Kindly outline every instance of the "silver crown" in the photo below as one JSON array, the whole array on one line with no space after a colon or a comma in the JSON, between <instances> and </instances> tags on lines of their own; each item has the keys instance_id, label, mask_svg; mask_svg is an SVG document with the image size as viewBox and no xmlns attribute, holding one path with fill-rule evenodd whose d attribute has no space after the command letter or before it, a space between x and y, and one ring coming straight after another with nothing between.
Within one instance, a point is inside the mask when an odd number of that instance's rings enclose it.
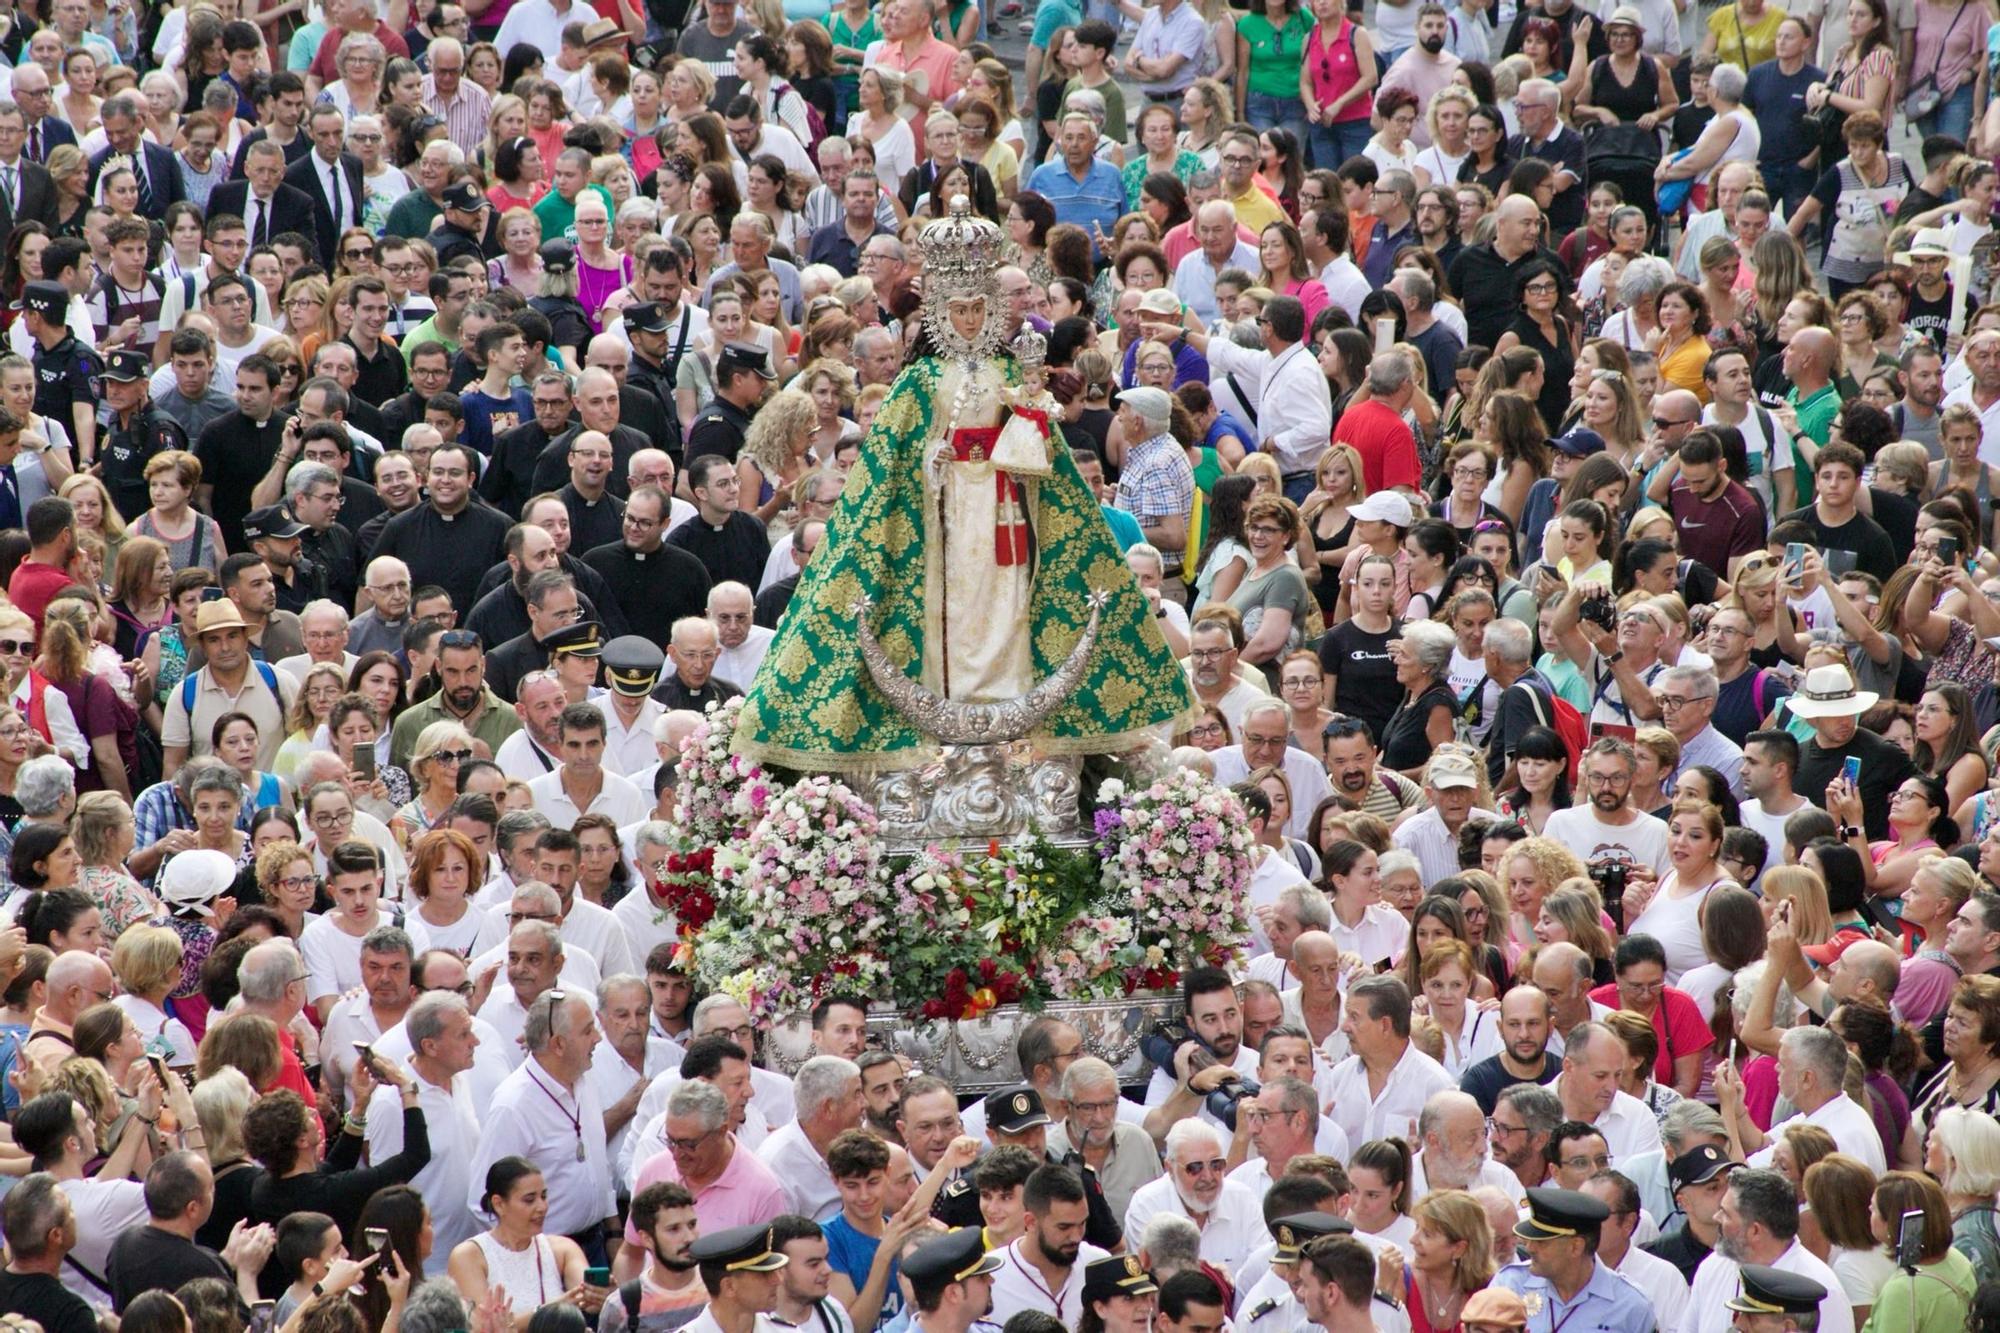
<instances>
[{"instance_id":1,"label":"silver crown","mask_svg":"<svg viewBox=\"0 0 2000 1333\"><path fill-rule=\"evenodd\" d=\"M918 243L922 255L926 296L941 305L954 297L987 294L996 288L996 271L1001 264L1004 238L998 225L973 213L969 199L962 194L951 198L946 216L923 227Z\"/></svg>"},{"instance_id":2,"label":"silver crown","mask_svg":"<svg viewBox=\"0 0 2000 1333\"><path fill-rule=\"evenodd\" d=\"M1031 372L1044 367L1047 353L1047 338L1032 328L1024 325L1021 331L1011 342L1011 350L1025 371Z\"/></svg>"}]
</instances>

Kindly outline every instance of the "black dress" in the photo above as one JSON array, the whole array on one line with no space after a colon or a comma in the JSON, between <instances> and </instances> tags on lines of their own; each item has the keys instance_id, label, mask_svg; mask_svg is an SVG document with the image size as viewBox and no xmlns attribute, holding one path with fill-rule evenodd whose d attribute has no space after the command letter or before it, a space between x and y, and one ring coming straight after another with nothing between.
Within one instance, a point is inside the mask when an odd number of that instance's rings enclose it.
<instances>
[{"instance_id":1,"label":"black dress","mask_svg":"<svg viewBox=\"0 0 2000 1333\"><path fill-rule=\"evenodd\" d=\"M1517 159L1502 151L1496 154L1494 165L1483 171L1476 169L1476 158L1470 155L1461 165L1458 172L1458 183L1478 183L1497 196L1517 163Z\"/></svg>"},{"instance_id":2,"label":"black dress","mask_svg":"<svg viewBox=\"0 0 2000 1333\"><path fill-rule=\"evenodd\" d=\"M1562 421L1571 397L1570 384L1575 358L1570 346L1568 325L1560 316L1553 318L1558 338L1552 343L1537 323L1524 311L1516 316L1506 331L1514 333L1522 345L1539 352L1544 370L1543 385L1536 404L1544 422Z\"/></svg>"},{"instance_id":3,"label":"black dress","mask_svg":"<svg viewBox=\"0 0 2000 1333\"><path fill-rule=\"evenodd\" d=\"M1445 707L1457 716L1457 700L1447 685L1437 682L1421 696L1403 703L1391 717L1384 731L1381 765L1392 770L1403 771L1419 769L1426 763L1434 747L1428 736L1428 720L1434 708Z\"/></svg>"},{"instance_id":4,"label":"black dress","mask_svg":"<svg viewBox=\"0 0 2000 1333\"><path fill-rule=\"evenodd\" d=\"M1652 58L1641 54L1633 84L1620 83L1607 56L1593 61L1589 70L1591 104L1613 113L1620 123L1618 127L1600 127L1611 132L1600 141L1596 134L1586 134L1586 157L1591 185L1610 180L1619 186L1626 202L1638 207L1645 213L1652 241L1657 243L1659 222L1653 173L1659 159L1658 132L1651 134L1652 160L1649 164L1636 160L1625 150L1638 144L1640 138L1623 127L1635 127L1640 117L1659 110L1658 69Z\"/></svg>"}]
</instances>

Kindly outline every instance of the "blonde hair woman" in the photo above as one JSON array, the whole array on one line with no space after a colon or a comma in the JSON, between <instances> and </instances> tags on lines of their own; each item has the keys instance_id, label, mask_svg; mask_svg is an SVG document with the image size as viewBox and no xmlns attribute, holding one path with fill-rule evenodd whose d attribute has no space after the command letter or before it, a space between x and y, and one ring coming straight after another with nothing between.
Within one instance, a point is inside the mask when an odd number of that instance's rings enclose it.
<instances>
[{"instance_id":1,"label":"blonde hair woman","mask_svg":"<svg viewBox=\"0 0 2000 1333\"><path fill-rule=\"evenodd\" d=\"M272 771L287 783L292 783L298 764L314 749L313 738L345 691L345 669L339 661L313 664L307 671L286 719L287 736L273 760Z\"/></svg>"},{"instance_id":2,"label":"blonde hair woman","mask_svg":"<svg viewBox=\"0 0 2000 1333\"><path fill-rule=\"evenodd\" d=\"M1538 834L1515 843L1501 859L1499 878L1508 900L1513 938L1525 947L1534 937L1534 925L1540 918L1544 901L1568 880L1588 877L1586 869L1577 856L1561 843Z\"/></svg>"},{"instance_id":3,"label":"blonde hair woman","mask_svg":"<svg viewBox=\"0 0 2000 1333\"><path fill-rule=\"evenodd\" d=\"M196 1063L196 1042L186 1025L163 1010L164 1001L181 983L185 947L179 934L168 926L137 925L123 931L113 947L110 963L123 993L113 1000L133 1024L150 1053L162 1055L172 1066L191 1067ZM110 799L110 793L94 793L90 795Z\"/></svg>"},{"instance_id":4,"label":"blonde hair woman","mask_svg":"<svg viewBox=\"0 0 2000 1333\"><path fill-rule=\"evenodd\" d=\"M1612 966L1614 942L1600 920L1602 909L1601 896L1587 877L1565 881L1543 900L1532 932L1541 945L1566 942L1576 945L1593 960L1596 984L1608 984L1615 978Z\"/></svg>"},{"instance_id":5,"label":"blonde hair woman","mask_svg":"<svg viewBox=\"0 0 2000 1333\"><path fill-rule=\"evenodd\" d=\"M791 485L811 466L807 452L819 427L819 415L811 394L788 388L775 394L755 413L738 464L740 487L746 510L768 525L789 502Z\"/></svg>"},{"instance_id":6,"label":"blonde hair woman","mask_svg":"<svg viewBox=\"0 0 2000 1333\"><path fill-rule=\"evenodd\" d=\"M1419 1306L1429 1328L1443 1330L1459 1325L1461 1310L1471 1294L1486 1287L1494 1272L1493 1233L1484 1206L1467 1191L1440 1188L1424 1194L1409 1211L1415 1223L1409 1259L1402 1272L1406 1308Z\"/></svg>"},{"instance_id":7,"label":"blonde hair woman","mask_svg":"<svg viewBox=\"0 0 2000 1333\"><path fill-rule=\"evenodd\" d=\"M445 720L428 724L418 736L407 768L418 794L397 812L413 835L431 829L457 796L456 779L460 766L476 755L473 738L465 728L456 722Z\"/></svg>"},{"instance_id":8,"label":"blonde hair woman","mask_svg":"<svg viewBox=\"0 0 2000 1333\"><path fill-rule=\"evenodd\" d=\"M1773 919L1780 906L1788 904L1792 932L1803 947L1825 943L1833 936L1833 925L1824 881L1812 870L1798 864L1772 867L1760 878L1759 887L1763 895L1761 903L1767 923Z\"/></svg>"},{"instance_id":9,"label":"blonde hair woman","mask_svg":"<svg viewBox=\"0 0 2000 1333\"><path fill-rule=\"evenodd\" d=\"M89 792L78 798L71 831L80 863L76 885L100 910L104 938L115 943L128 930L163 916L160 902L129 873L126 863L133 850L136 834L133 812L114 792Z\"/></svg>"},{"instance_id":10,"label":"blonde hair woman","mask_svg":"<svg viewBox=\"0 0 2000 1333\"><path fill-rule=\"evenodd\" d=\"M1635 768L1631 791L1631 802L1634 808L1646 813L1660 813L1671 805L1671 796L1667 783L1680 765L1680 747L1672 732L1663 727L1640 727L1633 737Z\"/></svg>"}]
</instances>

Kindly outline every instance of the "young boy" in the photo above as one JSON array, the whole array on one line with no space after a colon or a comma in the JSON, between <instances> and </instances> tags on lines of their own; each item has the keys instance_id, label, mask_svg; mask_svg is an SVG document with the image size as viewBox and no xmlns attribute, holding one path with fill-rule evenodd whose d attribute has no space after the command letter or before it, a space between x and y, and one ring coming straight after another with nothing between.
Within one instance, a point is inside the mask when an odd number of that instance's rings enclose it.
<instances>
[{"instance_id":1,"label":"young boy","mask_svg":"<svg viewBox=\"0 0 2000 1333\"><path fill-rule=\"evenodd\" d=\"M1025 1232L1022 1190L1028 1178L1041 1163L1032 1152L1017 1145L1002 1145L989 1152L974 1169L973 1181L977 1191L989 1249L997 1249L1010 1244Z\"/></svg>"},{"instance_id":2,"label":"young boy","mask_svg":"<svg viewBox=\"0 0 2000 1333\"><path fill-rule=\"evenodd\" d=\"M275 1325L281 1325L301 1305L313 1297L313 1286L326 1279L334 1263L347 1256L340 1228L331 1217L319 1212L302 1211L286 1215L279 1224L273 1258L280 1275L291 1280L277 1303Z\"/></svg>"}]
</instances>

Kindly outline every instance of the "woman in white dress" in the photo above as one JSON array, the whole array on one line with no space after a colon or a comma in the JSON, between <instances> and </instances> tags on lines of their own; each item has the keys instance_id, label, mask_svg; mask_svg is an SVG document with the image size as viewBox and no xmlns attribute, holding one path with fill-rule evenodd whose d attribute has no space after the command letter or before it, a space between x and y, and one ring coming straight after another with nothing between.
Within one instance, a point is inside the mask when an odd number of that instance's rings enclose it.
<instances>
[{"instance_id":1,"label":"woman in white dress","mask_svg":"<svg viewBox=\"0 0 2000 1333\"><path fill-rule=\"evenodd\" d=\"M892 71L870 68L861 74L857 96L859 109L849 117L847 137L866 139L874 150L878 177L885 181L901 181L916 165L915 142L907 122L899 115L904 81Z\"/></svg>"},{"instance_id":2,"label":"woman in white dress","mask_svg":"<svg viewBox=\"0 0 2000 1333\"><path fill-rule=\"evenodd\" d=\"M1418 120L1419 110L1415 93L1399 87L1385 90L1376 98L1376 131L1363 149L1363 154L1384 171L1396 169L1414 172L1418 159L1417 149L1410 137Z\"/></svg>"},{"instance_id":3,"label":"woman in white dress","mask_svg":"<svg viewBox=\"0 0 2000 1333\"><path fill-rule=\"evenodd\" d=\"M602 1304L605 1288L593 1288L584 1283L587 1261L580 1247L567 1237L543 1235L542 1229L548 1210L547 1186L540 1170L522 1157L504 1157L488 1168L481 1206L495 1218L493 1227L454 1247L448 1261L448 1274L470 1306L479 1307L494 1287L503 1290L514 1327L523 1331L534 1312L549 1302L574 1303L592 1312Z\"/></svg>"},{"instance_id":4,"label":"woman in white dress","mask_svg":"<svg viewBox=\"0 0 2000 1333\"><path fill-rule=\"evenodd\" d=\"M1454 84L1440 89L1432 98L1425 114L1431 144L1416 155L1415 174L1420 188L1430 184L1451 185L1457 183L1459 167L1471 156L1468 134L1471 113L1477 106L1476 96L1467 88Z\"/></svg>"}]
</instances>

